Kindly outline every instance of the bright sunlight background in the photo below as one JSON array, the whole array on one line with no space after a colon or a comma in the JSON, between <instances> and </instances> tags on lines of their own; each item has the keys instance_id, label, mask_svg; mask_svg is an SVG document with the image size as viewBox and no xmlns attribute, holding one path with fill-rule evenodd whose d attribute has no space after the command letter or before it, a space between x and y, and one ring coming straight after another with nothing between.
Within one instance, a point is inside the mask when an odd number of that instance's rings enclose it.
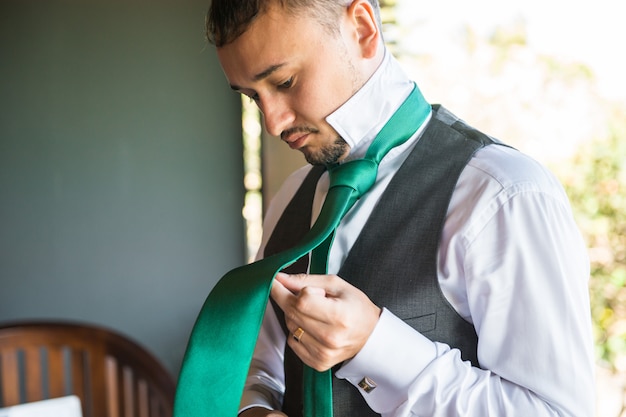
<instances>
[{"instance_id":1,"label":"bright sunlight background","mask_svg":"<svg viewBox=\"0 0 626 417\"><path fill-rule=\"evenodd\" d=\"M499 1L493 0L443 0L428 3L411 0L397 0L395 9L397 25L391 35L398 46L395 50L430 101L442 103L471 123L518 146L544 162L569 156L582 141L589 139L604 125L604 117L589 95L626 103L626 58L622 52L626 38L626 25L621 23L626 14L619 0L574 1L556 0ZM555 73L558 65L563 72L587 71L592 80L571 80L559 83L553 78L568 75ZM495 105L505 112L498 115Z\"/></svg>"},{"instance_id":2,"label":"bright sunlight background","mask_svg":"<svg viewBox=\"0 0 626 417\"><path fill-rule=\"evenodd\" d=\"M597 351L597 417L625 417L626 357L626 266L624 245L626 229L626 198L624 188L626 177L626 99L626 56L623 51L626 39L625 2L618 0L534 0L518 1L474 0L442 0L431 2L396 0L390 20L396 23L385 30L388 42L429 101L442 104L473 125L515 146L551 167L564 182L584 233L589 241L593 275L590 286Z\"/></svg>"},{"instance_id":3,"label":"bright sunlight background","mask_svg":"<svg viewBox=\"0 0 626 417\"><path fill-rule=\"evenodd\" d=\"M597 78L598 89L605 96L626 102L626 84L623 79L626 72L626 57L623 51L626 38L626 26L623 21L626 16L626 4L619 0L530 0L520 1L476 0L472 1L452 0L442 0L427 3L414 0L397 0L396 11L398 24L402 29L402 49L417 54L427 53L448 60L462 40L464 30L469 28L481 37L489 37L500 27L523 23L527 32L528 47L540 54L548 54L561 59L578 61L592 68Z\"/></svg>"}]
</instances>

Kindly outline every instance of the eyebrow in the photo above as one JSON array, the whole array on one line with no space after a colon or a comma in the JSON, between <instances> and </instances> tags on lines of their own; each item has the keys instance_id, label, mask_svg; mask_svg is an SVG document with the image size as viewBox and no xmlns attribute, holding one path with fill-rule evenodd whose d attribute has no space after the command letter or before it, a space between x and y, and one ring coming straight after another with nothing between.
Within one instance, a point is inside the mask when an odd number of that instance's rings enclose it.
<instances>
[{"instance_id":1,"label":"eyebrow","mask_svg":"<svg viewBox=\"0 0 626 417\"><path fill-rule=\"evenodd\" d=\"M255 75L254 75L252 79L256 82L266 78L279 69L285 65L285 63L282 63L278 64L272 65L267 68L259 73ZM237 91L241 90L241 87L231 84L230 86L233 90Z\"/></svg>"}]
</instances>

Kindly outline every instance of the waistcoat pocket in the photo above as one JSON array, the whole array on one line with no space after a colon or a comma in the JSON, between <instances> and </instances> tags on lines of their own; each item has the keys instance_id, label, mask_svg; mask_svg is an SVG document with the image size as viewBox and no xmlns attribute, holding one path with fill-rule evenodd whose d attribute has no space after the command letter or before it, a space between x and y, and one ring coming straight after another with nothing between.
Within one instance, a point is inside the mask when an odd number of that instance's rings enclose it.
<instances>
[{"instance_id":1,"label":"waistcoat pocket","mask_svg":"<svg viewBox=\"0 0 626 417\"><path fill-rule=\"evenodd\" d=\"M423 333L431 331L435 329L436 325L436 313L428 314L416 317L410 318L403 318L403 320L418 332Z\"/></svg>"}]
</instances>

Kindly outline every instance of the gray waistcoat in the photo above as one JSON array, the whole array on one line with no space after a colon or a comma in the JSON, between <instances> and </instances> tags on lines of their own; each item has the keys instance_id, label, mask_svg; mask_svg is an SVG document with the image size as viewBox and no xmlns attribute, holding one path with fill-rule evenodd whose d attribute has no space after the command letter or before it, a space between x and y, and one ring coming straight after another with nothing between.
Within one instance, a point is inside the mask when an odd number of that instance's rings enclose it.
<instances>
[{"instance_id":1,"label":"gray waistcoat","mask_svg":"<svg viewBox=\"0 0 626 417\"><path fill-rule=\"evenodd\" d=\"M463 359L477 366L477 335L472 325L459 316L442 295L437 276L437 256L440 237L451 196L461 172L475 151L494 142L487 136L466 125L440 106L433 106L433 116L417 144L386 189L351 250L338 275L365 292L374 303L389 310L431 340L445 343L460 350ZM316 166L311 171L285 210L267 244L265 251L266 257L295 245L309 228L312 202L316 184L324 169ZM380 415L370 409L356 388L344 380L333 378L333 404L335 417L363 417ZM285 353L286 390L282 410L291 417L302 416L302 363L287 345ZM306 256L286 269L291 273L307 271L308 260ZM281 310L273 305L287 333Z\"/></svg>"}]
</instances>

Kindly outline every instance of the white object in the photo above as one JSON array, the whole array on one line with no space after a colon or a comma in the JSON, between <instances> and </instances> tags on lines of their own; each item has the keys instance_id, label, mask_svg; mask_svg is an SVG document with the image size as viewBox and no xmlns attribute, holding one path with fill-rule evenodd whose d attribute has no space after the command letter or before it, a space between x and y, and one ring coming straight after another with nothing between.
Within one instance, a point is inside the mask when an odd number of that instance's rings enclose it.
<instances>
[{"instance_id":1,"label":"white object","mask_svg":"<svg viewBox=\"0 0 626 417\"><path fill-rule=\"evenodd\" d=\"M57 398L27 403L17 405L0 409L0 417L82 417L82 413L80 399L74 395Z\"/></svg>"}]
</instances>

